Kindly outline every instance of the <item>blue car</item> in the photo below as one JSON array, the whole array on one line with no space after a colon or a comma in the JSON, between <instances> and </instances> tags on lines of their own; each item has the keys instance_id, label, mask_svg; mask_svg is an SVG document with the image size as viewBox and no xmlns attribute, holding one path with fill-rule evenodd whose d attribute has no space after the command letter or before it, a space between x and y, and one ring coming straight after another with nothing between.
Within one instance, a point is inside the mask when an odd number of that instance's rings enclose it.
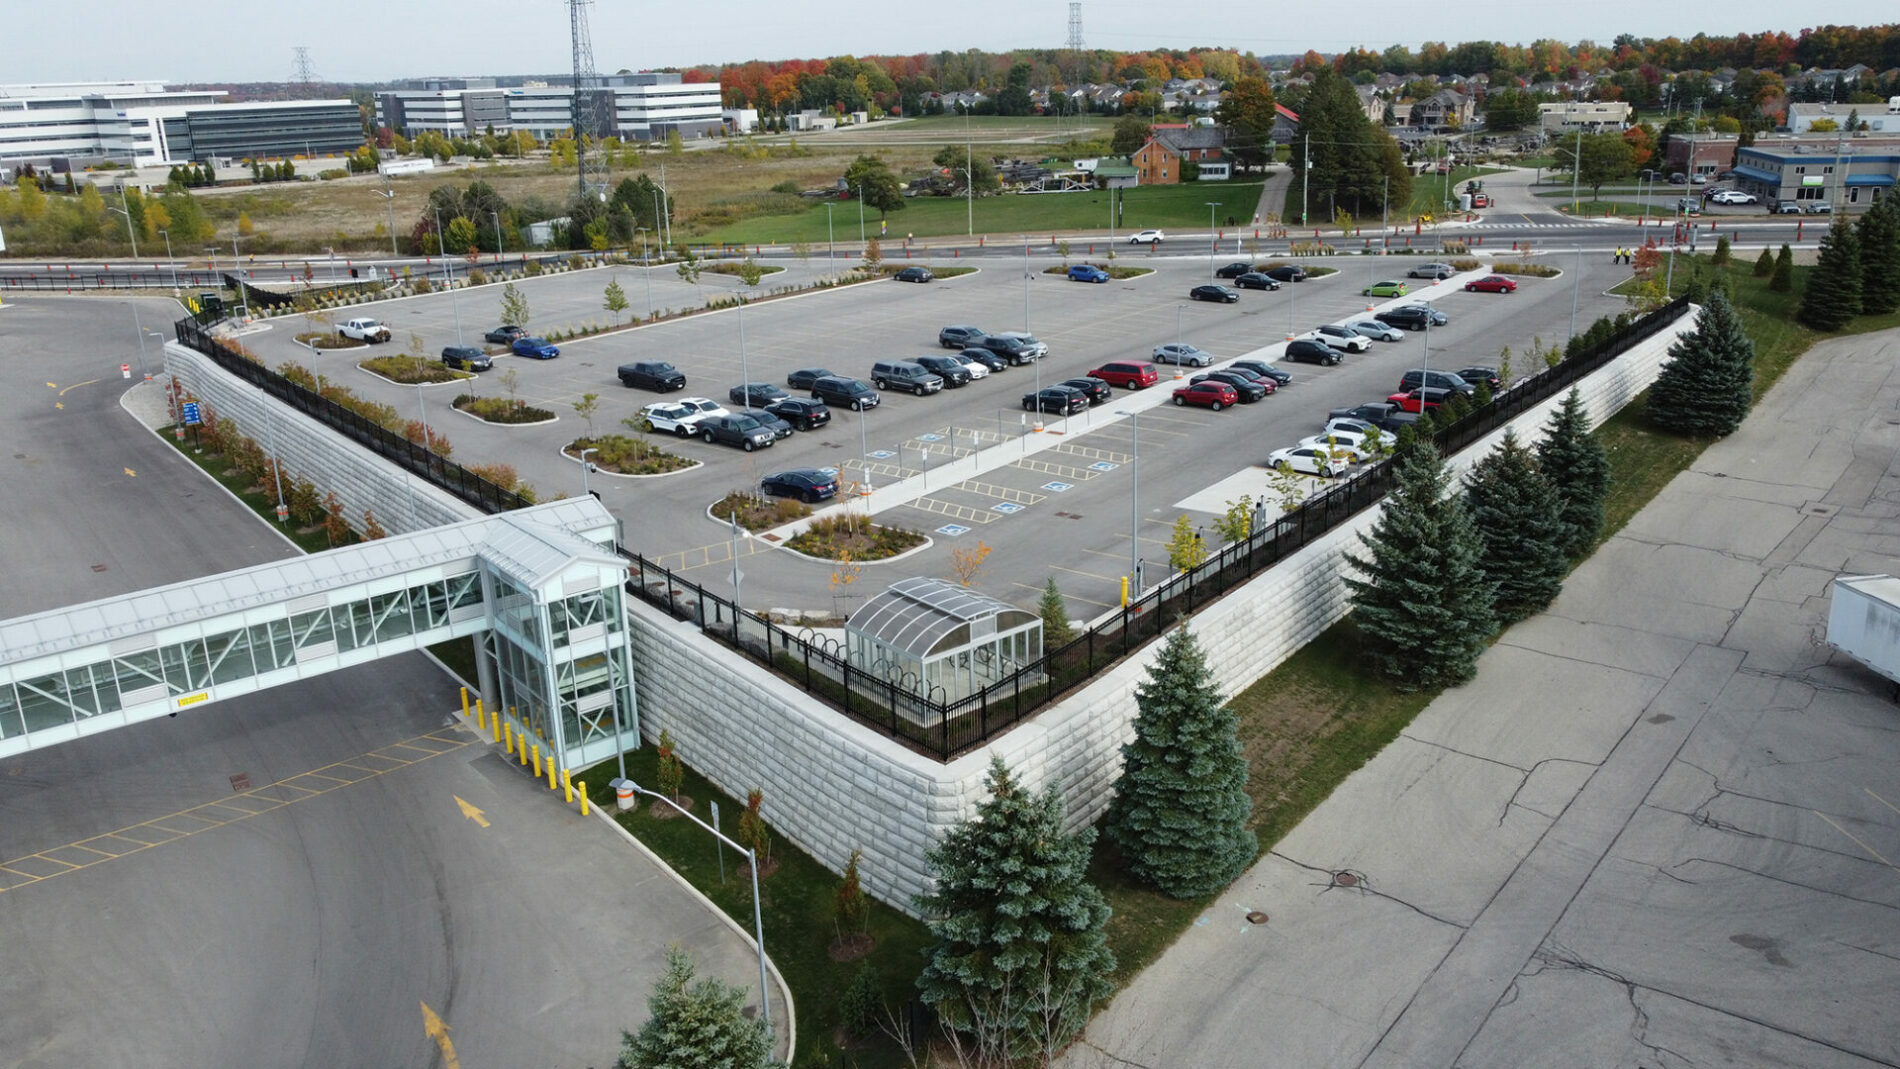
<instances>
[{"instance_id":1,"label":"blue car","mask_svg":"<svg viewBox=\"0 0 1900 1069\"><path fill-rule=\"evenodd\" d=\"M1110 275L1104 270L1096 266L1087 264L1080 264L1069 267L1068 280L1095 283L1105 283L1110 281Z\"/></svg>"},{"instance_id":2,"label":"blue car","mask_svg":"<svg viewBox=\"0 0 1900 1069\"><path fill-rule=\"evenodd\" d=\"M536 336L515 338L510 347L513 355L538 359L552 359L560 355L559 349L544 338Z\"/></svg>"}]
</instances>

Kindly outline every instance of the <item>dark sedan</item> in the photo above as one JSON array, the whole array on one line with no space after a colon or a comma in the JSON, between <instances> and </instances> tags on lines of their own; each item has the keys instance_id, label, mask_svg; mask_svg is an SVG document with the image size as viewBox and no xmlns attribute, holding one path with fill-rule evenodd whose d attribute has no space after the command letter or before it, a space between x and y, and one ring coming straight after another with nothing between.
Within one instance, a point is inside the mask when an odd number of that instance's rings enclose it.
<instances>
[{"instance_id":1,"label":"dark sedan","mask_svg":"<svg viewBox=\"0 0 1900 1069\"><path fill-rule=\"evenodd\" d=\"M1023 395L1022 406L1025 411L1037 411L1062 415L1073 415L1089 408L1089 398L1081 391L1070 386L1057 385L1043 388L1039 391Z\"/></svg>"},{"instance_id":2,"label":"dark sedan","mask_svg":"<svg viewBox=\"0 0 1900 1069\"><path fill-rule=\"evenodd\" d=\"M1304 269L1296 265L1281 265L1269 269L1264 273L1274 280L1281 282L1304 282L1308 276Z\"/></svg>"},{"instance_id":3,"label":"dark sedan","mask_svg":"<svg viewBox=\"0 0 1900 1069\"><path fill-rule=\"evenodd\" d=\"M1241 403L1250 403L1262 400L1271 392L1265 385L1241 373L1229 371L1221 371L1198 374L1190 380L1190 384L1199 384L1209 382L1227 385L1233 389Z\"/></svg>"},{"instance_id":4,"label":"dark sedan","mask_svg":"<svg viewBox=\"0 0 1900 1069\"><path fill-rule=\"evenodd\" d=\"M920 266L911 266L897 272L894 279L901 282L928 283L935 279L934 273L927 268Z\"/></svg>"},{"instance_id":5,"label":"dark sedan","mask_svg":"<svg viewBox=\"0 0 1900 1069\"><path fill-rule=\"evenodd\" d=\"M1247 289L1278 290L1282 284L1265 273L1257 272L1249 272L1238 276L1234 280L1235 285L1240 288Z\"/></svg>"},{"instance_id":6,"label":"dark sedan","mask_svg":"<svg viewBox=\"0 0 1900 1069\"><path fill-rule=\"evenodd\" d=\"M808 398L788 397L764 405L765 410L799 430L808 431L827 424L831 421L831 414L828 406L821 401Z\"/></svg>"},{"instance_id":7,"label":"dark sedan","mask_svg":"<svg viewBox=\"0 0 1900 1069\"><path fill-rule=\"evenodd\" d=\"M981 364L992 372L999 372L1007 369L1010 365L1007 359L988 349L979 347L962 350L958 355L975 361Z\"/></svg>"},{"instance_id":8,"label":"dark sedan","mask_svg":"<svg viewBox=\"0 0 1900 1069\"><path fill-rule=\"evenodd\" d=\"M492 360L484 351L478 348L466 346L448 346L441 351L441 362L448 368L475 371L484 371L492 368Z\"/></svg>"},{"instance_id":9,"label":"dark sedan","mask_svg":"<svg viewBox=\"0 0 1900 1069\"><path fill-rule=\"evenodd\" d=\"M502 325L485 333L484 338L486 342L498 344L511 344L516 338L527 336L528 332L523 327L515 325Z\"/></svg>"},{"instance_id":10,"label":"dark sedan","mask_svg":"<svg viewBox=\"0 0 1900 1069\"><path fill-rule=\"evenodd\" d=\"M1225 286L1210 284L1193 287L1189 292L1190 299L1198 301L1207 301L1223 303L1236 303L1240 297L1237 292Z\"/></svg>"},{"instance_id":11,"label":"dark sedan","mask_svg":"<svg viewBox=\"0 0 1900 1069\"><path fill-rule=\"evenodd\" d=\"M1265 361L1254 359L1244 359L1235 362L1231 368L1245 371L1258 377L1265 377L1275 382L1277 386L1285 386L1291 381L1291 374Z\"/></svg>"},{"instance_id":12,"label":"dark sedan","mask_svg":"<svg viewBox=\"0 0 1900 1069\"><path fill-rule=\"evenodd\" d=\"M1106 381L1100 378L1088 376L1083 376L1064 380L1059 385L1073 388L1083 393L1091 406L1104 403L1113 397L1113 387Z\"/></svg>"},{"instance_id":13,"label":"dark sedan","mask_svg":"<svg viewBox=\"0 0 1900 1069\"><path fill-rule=\"evenodd\" d=\"M810 390L813 384L817 379L833 375L831 370L820 368L806 368L795 370L788 374L786 382L789 387L800 390Z\"/></svg>"},{"instance_id":14,"label":"dark sedan","mask_svg":"<svg viewBox=\"0 0 1900 1069\"><path fill-rule=\"evenodd\" d=\"M1224 279L1235 279L1242 275L1252 272L1251 264L1244 262L1233 262L1218 269L1215 273L1216 277Z\"/></svg>"},{"instance_id":15,"label":"dark sedan","mask_svg":"<svg viewBox=\"0 0 1900 1069\"><path fill-rule=\"evenodd\" d=\"M801 468L765 475L760 482L760 491L769 496L798 498L808 503L816 503L836 496L840 489L835 474L816 468Z\"/></svg>"},{"instance_id":16,"label":"dark sedan","mask_svg":"<svg viewBox=\"0 0 1900 1069\"><path fill-rule=\"evenodd\" d=\"M732 387L729 391L729 400L735 404L763 407L788 396L784 390L772 384L763 382L751 382Z\"/></svg>"}]
</instances>

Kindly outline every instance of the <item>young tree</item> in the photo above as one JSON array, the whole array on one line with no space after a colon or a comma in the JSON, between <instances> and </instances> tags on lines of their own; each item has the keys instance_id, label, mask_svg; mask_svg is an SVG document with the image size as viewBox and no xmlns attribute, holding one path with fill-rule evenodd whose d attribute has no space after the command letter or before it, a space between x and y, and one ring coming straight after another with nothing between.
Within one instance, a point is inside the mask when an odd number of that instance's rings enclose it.
<instances>
[{"instance_id":1,"label":"young tree","mask_svg":"<svg viewBox=\"0 0 1900 1069\"><path fill-rule=\"evenodd\" d=\"M1043 624L1043 645L1045 650L1057 649L1073 640L1073 629L1062 597L1053 575L1048 578L1039 603L1039 615Z\"/></svg>"},{"instance_id":2,"label":"young tree","mask_svg":"<svg viewBox=\"0 0 1900 1069\"><path fill-rule=\"evenodd\" d=\"M986 784L989 794L972 819L956 825L926 851L932 889L914 900L927 920L931 940L917 985L921 999L935 1008L946 1027L974 1043L982 1060L997 1062L1035 1055L1052 1056L1084 1027L1094 1004L1111 994L1114 959L1104 937L1111 910L1086 876L1094 830L1063 834L1063 804L1053 788L1038 795L1021 788L1000 758L992 760Z\"/></svg>"},{"instance_id":3,"label":"young tree","mask_svg":"<svg viewBox=\"0 0 1900 1069\"><path fill-rule=\"evenodd\" d=\"M875 156L861 155L846 169L845 179L852 191L861 196L864 206L875 209L883 216L903 209L905 205L901 182L882 159Z\"/></svg>"},{"instance_id":4,"label":"young tree","mask_svg":"<svg viewBox=\"0 0 1900 1069\"><path fill-rule=\"evenodd\" d=\"M1192 526L1187 516L1182 514L1173 526L1167 546L1170 564L1177 573L1189 571L1203 563L1209 555L1203 538Z\"/></svg>"},{"instance_id":5,"label":"young tree","mask_svg":"<svg viewBox=\"0 0 1900 1069\"><path fill-rule=\"evenodd\" d=\"M675 743L669 731L663 729L656 747L656 774L658 791L678 804L680 797L680 791L684 773L683 765L678 756Z\"/></svg>"},{"instance_id":6,"label":"young tree","mask_svg":"<svg viewBox=\"0 0 1900 1069\"><path fill-rule=\"evenodd\" d=\"M942 149L932 158L937 168L953 173L959 192L967 186L977 195L994 192L1001 188L996 168L987 156L978 156L966 145L950 145Z\"/></svg>"},{"instance_id":7,"label":"young tree","mask_svg":"<svg viewBox=\"0 0 1900 1069\"><path fill-rule=\"evenodd\" d=\"M1644 413L1658 427L1680 434L1725 436L1735 430L1747 415L1752 397L1751 385L1754 348L1730 302L1720 293L1711 293L1698 318L1696 329L1676 341L1650 390Z\"/></svg>"},{"instance_id":8,"label":"young tree","mask_svg":"<svg viewBox=\"0 0 1900 1069\"><path fill-rule=\"evenodd\" d=\"M876 236L871 236L867 240L863 256L864 261L868 268L876 269L882 261L881 243Z\"/></svg>"},{"instance_id":9,"label":"young tree","mask_svg":"<svg viewBox=\"0 0 1900 1069\"><path fill-rule=\"evenodd\" d=\"M1480 460L1466 477L1466 504L1483 544L1482 569L1498 583L1493 609L1501 624L1510 624L1545 608L1560 591L1568 566L1557 490L1538 468L1534 456L1508 431L1499 447Z\"/></svg>"},{"instance_id":10,"label":"young tree","mask_svg":"<svg viewBox=\"0 0 1900 1069\"><path fill-rule=\"evenodd\" d=\"M649 1019L637 1035L625 1032L615 1069L767 1069L778 1064L771 1057L771 1038L761 1021L748 1020L742 1012L746 991L713 978L698 980L691 958L677 946L669 947L668 967L648 998Z\"/></svg>"},{"instance_id":11,"label":"young tree","mask_svg":"<svg viewBox=\"0 0 1900 1069\"><path fill-rule=\"evenodd\" d=\"M862 890L859 872L862 849L853 849L834 895L834 922L839 938L860 934L865 930L868 914L868 901Z\"/></svg>"},{"instance_id":12,"label":"young tree","mask_svg":"<svg viewBox=\"0 0 1900 1069\"><path fill-rule=\"evenodd\" d=\"M580 400L572 403L573 408L577 415L581 418L586 429L586 436L591 440L594 435L594 419L598 411L600 400L600 395L594 391L582 395Z\"/></svg>"},{"instance_id":13,"label":"young tree","mask_svg":"<svg viewBox=\"0 0 1900 1069\"><path fill-rule=\"evenodd\" d=\"M501 295L501 317L504 324L526 327L531 315L527 299L511 281L504 285Z\"/></svg>"},{"instance_id":14,"label":"young tree","mask_svg":"<svg viewBox=\"0 0 1900 1069\"><path fill-rule=\"evenodd\" d=\"M1257 858L1259 840L1246 826L1253 807L1247 793L1248 763L1237 736L1238 717L1223 703L1202 649L1184 620L1174 628L1136 692L1135 738L1122 748L1124 765L1103 831L1120 851L1131 874L1174 898L1193 898L1214 894L1229 884Z\"/></svg>"},{"instance_id":15,"label":"young tree","mask_svg":"<svg viewBox=\"0 0 1900 1069\"><path fill-rule=\"evenodd\" d=\"M342 505L334 491L324 495L322 505L324 512L324 526L328 544L332 547L346 544L352 532Z\"/></svg>"},{"instance_id":16,"label":"young tree","mask_svg":"<svg viewBox=\"0 0 1900 1069\"><path fill-rule=\"evenodd\" d=\"M1861 218L1857 235L1861 262L1861 296L1863 313L1870 315L1881 315L1900 310L1900 200L1890 193L1877 200Z\"/></svg>"},{"instance_id":17,"label":"young tree","mask_svg":"<svg viewBox=\"0 0 1900 1069\"><path fill-rule=\"evenodd\" d=\"M1349 562L1363 575L1346 577L1361 632L1368 638L1375 666L1403 690L1428 689L1468 682L1494 625L1492 608L1495 586L1481 566L1482 543L1459 496L1447 492L1451 476L1432 441L1415 435L1395 457L1395 483L1372 530L1360 536L1369 556L1348 555Z\"/></svg>"},{"instance_id":18,"label":"young tree","mask_svg":"<svg viewBox=\"0 0 1900 1069\"><path fill-rule=\"evenodd\" d=\"M1536 447L1539 469L1556 489L1560 505L1558 514L1563 526L1562 546L1567 557L1576 558L1593 545L1604 523L1604 507L1610 487L1610 465L1601 445L1590 432L1587 413L1579 391L1573 388L1546 425L1545 436Z\"/></svg>"},{"instance_id":19,"label":"young tree","mask_svg":"<svg viewBox=\"0 0 1900 1069\"><path fill-rule=\"evenodd\" d=\"M1778 252L1770 282L1770 290L1777 292L1791 292L1793 288L1793 259L1790 246L1784 243Z\"/></svg>"},{"instance_id":20,"label":"young tree","mask_svg":"<svg viewBox=\"0 0 1900 1069\"><path fill-rule=\"evenodd\" d=\"M1815 266L1808 277L1796 315L1800 322L1816 330L1835 331L1847 325L1861 310L1861 269L1858 246L1853 229L1843 216L1837 217L1821 241Z\"/></svg>"},{"instance_id":21,"label":"young tree","mask_svg":"<svg viewBox=\"0 0 1900 1069\"><path fill-rule=\"evenodd\" d=\"M604 291L603 307L611 313L613 326L617 326L619 315L630 307L630 302L616 277L609 281Z\"/></svg>"},{"instance_id":22,"label":"young tree","mask_svg":"<svg viewBox=\"0 0 1900 1069\"><path fill-rule=\"evenodd\" d=\"M1244 541L1251 535L1256 505L1251 495L1243 495L1240 499L1227 501L1227 510L1215 520L1215 529L1226 543Z\"/></svg>"},{"instance_id":23,"label":"young tree","mask_svg":"<svg viewBox=\"0 0 1900 1069\"><path fill-rule=\"evenodd\" d=\"M1727 235L1719 236L1716 248L1711 258L1711 265L1718 267L1725 267L1731 262L1732 256L1730 243Z\"/></svg>"},{"instance_id":24,"label":"young tree","mask_svg":"<svg viewBox=\"0 0 1900 1069\"><path fill-rule=\"evenodd\" d=\"M1775 270L1775 256L1773 251L1765 246L1754 265L1753 272L1754 277L1769 277Z\"/></svg>"},{"instance_id":25,"label":"young tree","mask_svg":"<svg viewBox=\"0 0 1900 1069\"><path fill-rule=\"evenodd\" d=\"M762 815L762 789L755 788L749 791L745 810L741 814L737 840L752 851L755 863L761 869L769 859L771 844L770 834Z\"/></svg>"}]
</instances>

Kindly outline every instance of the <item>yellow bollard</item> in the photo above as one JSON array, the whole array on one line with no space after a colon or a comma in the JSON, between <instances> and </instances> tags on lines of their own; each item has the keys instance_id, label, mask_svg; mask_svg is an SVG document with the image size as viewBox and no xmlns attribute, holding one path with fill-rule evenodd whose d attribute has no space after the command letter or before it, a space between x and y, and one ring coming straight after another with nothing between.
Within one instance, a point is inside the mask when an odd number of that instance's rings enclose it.
<instances>
[{"instance_id":1,"label":"yellow bollard","mask_svg":"<svg viewBox=\"0 0 1900 1069\"><path fill-rule=\"evenodd\" d=\"M535 775L538 780L541 774L541 762L538 742L533 745L532 756L533 758L532 763Z\"/></svg>"},{"instance_id":2,"label":"yellow bollard","mask_svg":"<svg viewBox=\"0 0 1900 1069\"><path fill-rule=\"evenodd\" d=\"M468 692L466 687L460 688L461 696L462 708L464 719L467 719L469 712L469 707Z\"/></svg>"},{"instance_id":3,"label":"yellow bollard","mask_svg":"<svg viewBox=\"0 0 1900 1069\"><path fill-rule=\"evenodd\" d=\"M506 753L510 756L514 756L514 737L511 723L504 726Z\"/></svg>"},{"instance_id":4,"label":"yellow bollard","mask_svg":"<svg viewBox=\"0 0 1900 1069\"><path fill-rule=\"evenodd\" d=\"M551 791L557 789L556 774L556 768L553 750L551 746L547 764L547 776L548 786Z\"/></svg>"},{"instance_id":5,"label":"yellow bollard","mask_svg":"<svg viewBox=\"0 0 1900 1069\"><path fill-rule=\"evenodd\" d=\"M523 766L528 765L528 744L524 733L517 736L517 752L519 759L519 763Z\"/></svg>"},{"instance_id":6,"label":"yellow bollard","mask_svg":"<svg viewBox=\"0 0 1900 1069\"><path fill-rule=\"evenodd\" d=\"M580 796L580 811L583 816L587 815L588 809L588 798L584 781L577 781L576 783Z\"/></svg>"},{"instance_id":7,"label":"yellow bollard","mask_svg":"<svg viewBox=\"0 0 1900 1069\"><path fill-rule=\"evenodd\" d=\"M500 714L498 710L490 715L489 722L490 730L494 741L502 741L503 724L500 719ZM479 698L477 698L478 709L481 707Z\"/></svg>"},{"instance_id":8,"label":"yellow bollard","mask_svg":"<svg viewBox=\"0 0 1900 1069\"><path fill-rule=\"evenodd\" d=\"M1129 578L1125 576L1121 578L1121 599L1120 604L1125 607L1128 603L1129 597Z\"/></svg>"},{"instance_id":9,"label":"yellow bollard","mask_svg":"<svg viewBox=\"0 0 1900 1069\"><path fill-rule=\"evenodd\" d=\"M562 786L565 792L565 801L570 804L574 801L574 789L570 778L568 769L562 768L560 777Z\"/></svg>"}]
</instances>

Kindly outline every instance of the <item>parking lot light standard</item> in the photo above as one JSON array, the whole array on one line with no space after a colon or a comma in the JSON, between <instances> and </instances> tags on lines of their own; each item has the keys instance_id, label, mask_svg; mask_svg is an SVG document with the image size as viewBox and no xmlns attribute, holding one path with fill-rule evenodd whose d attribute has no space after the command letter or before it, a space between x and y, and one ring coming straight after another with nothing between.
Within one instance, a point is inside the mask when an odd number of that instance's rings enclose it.
<instances>
[{"instance_id":1,"label":"parking lot light standard","mask_svg":"<svg viewBox=\"0 0 1900 1069\"><path fill-rule=\"evenodd\" d=\"M598 451L597 448L590 447L580 450L580 460L583 485L583 496L589 496L591 492L589 488L588 475L592 466L588 460L589 455Z\"/></svg>"},{"instance_id":2,"label":"parking lot light standard","mask_svg":"<svg viewBox=\"0 0 1900 1069\"><path fill-rule=\"evenodd\" d=\"M1222 202L1204 202L1210 208L1210 277L1218 278L1216 263L1218 256L1218 239L1216 231L1215 212Z\"/></svg>"},{"instance_id":3,"label":"parking lot light standard","mask_svg":"<svg viewBox=\"0 0 1900 1069\"><path fill-rule=\"evenodd\" d=\"M833 228L833 204L826 203L827 217L828 249L828 258L835 262L835 232Z\"/></svg>"},{"instance_id":4,"label":"parking lot light standard","mask_svg":"<svg viewBox=\"0 0 1900 1069\"><path fill-rule=\"evenodd\" d=\"M438 250L442 255L447 286L450 294L458 345L465 344L459 313L459 301L455 291L455 285L451 258L446 242L446 233L442 228L440 213L437 208L434 213L437 227Z\"/></svg>"},{"instance_id":5,"label":"parking lot light standard","mask_svg":"<svg viewBox=\"0 0 1900 1069\"><path fill-rule=\"evenodd\" d=\"M1130 417L1132 431L1131 484L1131 559L1129 582L1134 585L1134 596L1139 597L1141 593L1139 586L1139 513L1138 490L1139 462L1139 411L1132 410L1117 410L1117 414Z\"/></svg>"}]
</instances>

